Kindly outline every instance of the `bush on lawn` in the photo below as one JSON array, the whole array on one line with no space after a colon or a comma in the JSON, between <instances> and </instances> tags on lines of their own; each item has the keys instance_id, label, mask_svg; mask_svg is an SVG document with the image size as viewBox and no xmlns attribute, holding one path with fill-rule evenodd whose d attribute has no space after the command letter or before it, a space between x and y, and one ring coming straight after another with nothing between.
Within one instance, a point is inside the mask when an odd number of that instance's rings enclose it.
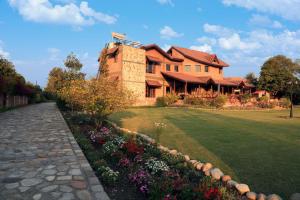
<instances>
[{"instance_id":1,"label":"bush on lawn","mask_svg":"<svg viewBox=\"0 0 300 200\"><path fill-rule=\"evenodd\" d=\"M279 106L283 108L289 108L291 104L291 103L290 99L286 98L281 98L279 102Z\"/></svg>"},{"instance_id":2,"label":"bush on lawn","mask_svg":"<svg viewBox=\"0 0 300 200\"><path fill-rule=\"evenodd\" d=\"M184 103L186 104L200 106L206 107L208 105L208 101L206 99L193 96L187 96L186 98L185 96Z\"/></svg>"},{"instance_id":3,"label":"bush on lawn","mask_svg":"<svg viewBox=\"0 0 300 200\"><path fill-rule=\"evenodd\" d=\"M167 94L167 95L162 97L158 97L156 100L156 105L160 107L162 107L170 105L176 103L178 99L178 96L174 94Z\"/></svg>"},{"instance_id":4,"label":"bush on lawn","mask_svg":"<svg viewBox=\"0 0 300 200\"><path fill-rule=\"evenodd\" d=\"M227 101L227 99L228 99L226 95L219 95L211 101L210 104L212 107L221 108L224 106Z\"/></svg>"}]
</instances>

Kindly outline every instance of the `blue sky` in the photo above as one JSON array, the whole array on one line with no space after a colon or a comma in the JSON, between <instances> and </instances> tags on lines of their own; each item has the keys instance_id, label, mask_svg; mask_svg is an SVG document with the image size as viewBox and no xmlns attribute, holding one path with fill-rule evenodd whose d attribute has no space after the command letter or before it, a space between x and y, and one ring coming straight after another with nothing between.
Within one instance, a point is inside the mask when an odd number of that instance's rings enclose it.
<instances>
[{"instance_id":1,"label":"blue sky","mask_svg":"<svg viewBox=\"0 0 300 200\"><path fill-rule=\"evenodd\" d=\"M283 54L293 59L300 58L300 0L190 0L186 1L180 0L89 0L84 1L76 0L0 0L0 53L14 62L17 70L30 81L45 86L47 82L48 73L55 66L63 66L63 61L72 50L84 64L83 71L90 77L97 73L97 59L99 52L105 43L109 41L111 32L125 33L129 39L139 41L143 44L156 43L166 50L169 46L174 45L215 53L231 65L225 72L225 76L243 76L249 72L259 73L260 67L267 58L279 54Z\"/></svg>"}]
</instances>

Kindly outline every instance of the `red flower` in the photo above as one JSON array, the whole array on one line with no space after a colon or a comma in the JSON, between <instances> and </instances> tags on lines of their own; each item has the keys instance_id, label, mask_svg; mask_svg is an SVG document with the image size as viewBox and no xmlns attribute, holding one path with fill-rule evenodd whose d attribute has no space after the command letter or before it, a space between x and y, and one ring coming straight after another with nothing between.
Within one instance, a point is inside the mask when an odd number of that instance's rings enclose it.
<instances>
[{"instance_id":1,"label":"red flower","mask_svg":"<svg viewBox=\"0 0 300 200\"><path fill-rule=\"evenodd\" d=\"M102 145L106 143L105 139L101 138L100 137L97 141L98 144Z\"/></svg>"},{"instance_id":2,"label":"red flower","mask_svg":"<svg viewBox=\"0 0 300 200\"><path fill-rule=\"evenodd\" d=\"M205 192L204 195L205 200L220 200L221 198L221 194L218 189L219 188L211 188Z\"/></svg>"},{"instance_id":3,"label":"red flower","mask_svg":"<svg viewBox=\"0 0 300 200\"><path fill-rule=\"evenodd\" d=\"M135 154L143 154L144 150L144 148L143 147L139 147L133 140L129 140L128 142L123 145L123 148L127 150L128 153Z\"/></svg>"}]
</instances>

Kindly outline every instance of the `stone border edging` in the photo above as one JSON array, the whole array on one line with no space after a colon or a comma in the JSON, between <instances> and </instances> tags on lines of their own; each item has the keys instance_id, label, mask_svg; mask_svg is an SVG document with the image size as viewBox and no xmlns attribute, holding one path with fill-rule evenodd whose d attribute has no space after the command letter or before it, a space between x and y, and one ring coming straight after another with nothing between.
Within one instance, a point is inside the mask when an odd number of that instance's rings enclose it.
<instances>
[{"instance_id":1,"label":"stone border edging","mask_svg":"<svg viewBox=\"0 0 300 200\"><path fill-rule=\"evenodd\" d=\"M186 162L192 165L197 171L201 171L207 176L211 176L213 179L222 181L228 187L236 189L239 193L241 195L248 200L281 200L283 199L279 196L275 194L271 194L267 196L265 194L261 193L258 194L253 191L249 191L251 190L247 184L239 183L231 179L232 178L228 175L224 175L224 173L218 168L212 167L214 166L210 163L203 163L199 161L195 160L191 160L189 156L181 153L174 149L170 150L170 149L159 144L158 148L162 151L170 153L168 154L176 155L180 155L184 156ZM109 124L115 129L126 134L132 135L136 135L142 138L146 141L152 144L155 144L155 140L148 136L144 134L133 131L127 130L129 129L119 127L117 124L108 120L104 120ZM292 197L291 200L293 200Z\"/></svg>"}]
</instances>

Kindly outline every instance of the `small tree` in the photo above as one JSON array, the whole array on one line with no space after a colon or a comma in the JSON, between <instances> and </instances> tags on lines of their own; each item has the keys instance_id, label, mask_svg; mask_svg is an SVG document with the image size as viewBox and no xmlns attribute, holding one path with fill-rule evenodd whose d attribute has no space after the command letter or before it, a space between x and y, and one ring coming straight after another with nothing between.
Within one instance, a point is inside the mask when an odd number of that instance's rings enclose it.
<instances>
[{"instance_id":1,"label":"small tree","mask_svg":"<svg viewBox=\"0 0 300 200\"><path fill-rule=\"evenodd\" d=\"M80 61L72 51L67 57L65 61L64 60L64 64L69 70L74 71L80 71L83 65L82 64Z\"/></svg>"},{"instance_id":2,"label":"small tree","mask_svg":"<svg viewBox=\"0 0 300 200\"><path fill-rule=\"evenodd\" d=\"M118 81L112 80L106 77L101 77L97 79L85 80L75 80L71 82L70 87L63 88L60 92L62 98L73 106L87 114L91 115L95 122L97 129L101 126L102 122L106 117L114 112L119 111L130 105L134 100L132 93L121 87Z\"/></svg>"},{"instance_id":3,"label":"small tree","mask_svg":"<svg viewBox=\"0 0 300 200\"><path fill-rule=\"evenodd\" d=\"M249 73L245 76L245 78L247 81L255 86L257 86L258 82L258 78L256 76L253 72Z\"/></svg>"},{"instance_id":4,"label":"small tree","mask_svg":"<svg viewBox=\"0 0 300 200\"><path fill-rule=\"evenodd\" d=\"M48 81L47 85L45 89L45 91L55 96L56 96L58 91L63 88L63 85L65 77L65 73L62 69L58 67L54 67L50 72L48 77Z\"/></svg>"}]
</instances>

